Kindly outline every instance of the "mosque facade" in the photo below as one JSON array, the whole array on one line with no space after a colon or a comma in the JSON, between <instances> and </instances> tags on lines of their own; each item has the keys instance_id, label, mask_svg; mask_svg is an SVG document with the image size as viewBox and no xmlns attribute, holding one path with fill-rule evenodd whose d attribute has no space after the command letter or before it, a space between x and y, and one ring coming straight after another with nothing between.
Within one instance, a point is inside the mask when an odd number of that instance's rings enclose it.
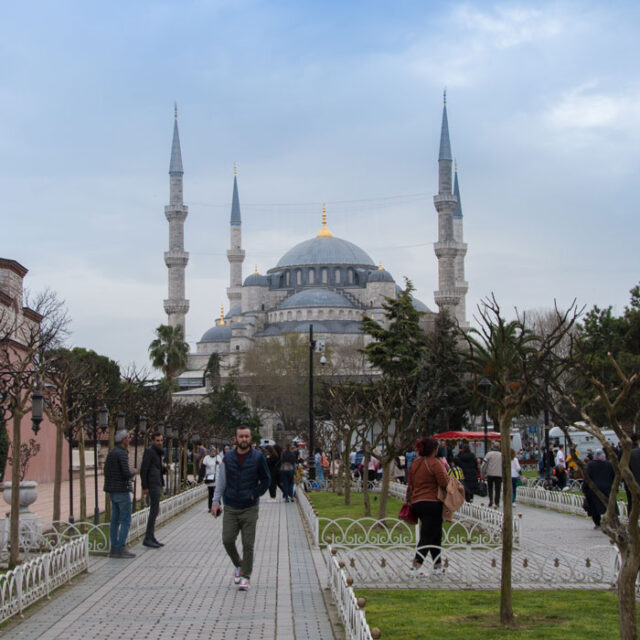
<instances>
[{"instance_id":1,"label":"mosque facade","mask_svg":"<svg viewBox=\"0 0 640 640\"><path fill-rule=\"evenodd\" d=\"M311 323L315 339L324 340L336 351L343 345L362 344L361 318L365 314L382 323L385 321L383 305L386 298L394 298L401 289L389 272L374 263L366 251L349 241L334 236L328 227L326 211L323 207L321 228L315 236L292 247L264 274L254 272L244 279L242 274L245 252L242 246L242 222L236 169L234 175L230 223L230 244L227 254L229 265L228 312L221 311L219 319L202 336L188 357L187 368L177 379L183 393L202 393L204 389L204 371L212 353L219 354L222 375L231 370L242 372L243 355L254 345L262 341L280 339L288 333L308 334ZM467 326L465 299L468 288L464 273L464 263L467 247L463 240L463 220L457 169L453 167L445 96L442 119L438 165L438 193L433 197L438 219L438 240L433 246L438 263L438 288L433 294L438 309L447 309L463 328ZM183 202L183 168L176 112L170 163L170 203L164 209L169 225L169 249L165 254L165 263L168 269L168 298L163 302L169 325L185 325L189 304L185 297L185 273L189 255L184 249L184 227L189 208ZM421 323L428 331L436 314L420 301L414 298L414 306L422 312Z\"/></svg>"}]
</instances>

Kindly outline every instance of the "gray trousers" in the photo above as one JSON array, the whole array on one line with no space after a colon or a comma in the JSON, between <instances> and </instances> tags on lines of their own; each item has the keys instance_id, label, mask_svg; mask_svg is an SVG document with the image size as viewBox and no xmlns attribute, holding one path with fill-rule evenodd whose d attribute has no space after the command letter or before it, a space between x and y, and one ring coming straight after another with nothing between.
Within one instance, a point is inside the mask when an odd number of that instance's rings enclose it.
<instances>
[{"instance_id":1,"label":"gray trousers","mask_svg":"<svg viewBox=\"0 0 640 640\"><path fill-rule=\"evenodd\" d=\"M240 567L243 576L249 579L252 571L254 545L259 509L259 504L242 510L225 505L223 512L222 543L235 568ZM243 556L241 560L236 547L236 539L239 533L241 534Z\"/></svg>"}]
</instances>

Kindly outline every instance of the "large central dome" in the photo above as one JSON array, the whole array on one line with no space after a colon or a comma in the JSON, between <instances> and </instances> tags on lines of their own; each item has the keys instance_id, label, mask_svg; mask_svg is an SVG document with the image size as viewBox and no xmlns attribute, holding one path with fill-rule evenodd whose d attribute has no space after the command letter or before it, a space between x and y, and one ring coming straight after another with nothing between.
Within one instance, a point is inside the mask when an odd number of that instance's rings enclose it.
<instances>
[{"instance_id":1,"label":"large central dome","mask_svg":"<svg viewBox=\"0 0 640 640\"><path fill-rule=\"evenodd\" d=\"M324 265L343 264L376 267L368 254L353 243L336 237L316 237L302 242L290 249L278 262L276 268L307 265Z\"/></svg>"}]
</instances>

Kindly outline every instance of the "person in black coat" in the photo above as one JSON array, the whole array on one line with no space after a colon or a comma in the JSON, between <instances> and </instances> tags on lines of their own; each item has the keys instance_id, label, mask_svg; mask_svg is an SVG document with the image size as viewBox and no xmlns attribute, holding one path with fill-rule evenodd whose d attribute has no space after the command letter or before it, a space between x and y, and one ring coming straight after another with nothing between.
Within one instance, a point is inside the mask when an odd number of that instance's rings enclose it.
<instances>
[{"instance_id":1,"label":"person in black coat","mask_svg":"<svg viewBox=\"0 0 640 640\"><path fill-rule=\"evenodd\" d=\"M476 457L470 450L468 443L464 442L460 445L460 449L457 456L455 456L454 461L462 470L464 475L465 498L467 502L472 502L474 494L477 488L478 476L478 466Z\"/></svg>"},{"instance_id":2,"label":"person in black coat","mask_svg":"<svg viewBox=\"0 0 640 640\"><path fill-rule=\"evenodd\" d=\"M586 468L586 474L603 494L608 498L611 490L615 475L613 465L607 460L603 450L599 449L594 456L594 460L589 462ZM589 508L589 514L592 518L596 529L600 527L601 517L606 511L606 505L600 499L591 489L586 481L583 484L583 489Z\"/></svg>"},{"instance_id":3,"label":"person in black coat","mask_svg":"<svg viewBox=\"0 0 640 640\"><path fill-rule=\"evenodd\" d=\"M145 450L141 465L140 475L143 494L148 496L150 506L145 537L142 545L152 548L158 548L164 545L155 539L155 524L159 511L160 499L164 485L163 478L165 467L162 461L163 435L156 431L151 437L151 446Z\"/></svg>"},{"instance_id":4,"label":"person in black coat","mask_svg":"<svg viewBox=\"0 0 640 640\"><path fill-rule=\"evenodd\" d=\"M638 446L638 442L640 438L640 434L634 433L631 437L633 443L629 463L629 467L636 481L640 484L640 449ZM632 496L628 486L625 482L625 488L627 499L629 513L632 506Z\"/></svg>"}]
</instances>

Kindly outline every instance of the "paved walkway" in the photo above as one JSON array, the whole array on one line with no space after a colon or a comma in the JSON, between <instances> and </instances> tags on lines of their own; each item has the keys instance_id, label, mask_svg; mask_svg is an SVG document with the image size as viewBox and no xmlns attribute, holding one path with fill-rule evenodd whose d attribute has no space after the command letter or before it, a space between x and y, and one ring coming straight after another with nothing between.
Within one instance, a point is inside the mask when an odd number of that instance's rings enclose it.
<instances>
[{"instance_id":1,"label":"paved walkway","mask_svg":"<svg viewBox=\"0 0 640 640\"><path fill-rule=\"evenodd\" d=\"M249 592L239 592L233 584L233 568L221 544L222 518L214 519L207 513L204 501L156 531L159 539L167 544L163 549L153 550L137 545L131 549L139 555L133 560L101 558L92 560L90 573L75 579L74 584L56 591L51 602L36 604L25 612L25 620L11 623L1 634L7 638L36 639L107 639L128 638L179 639L184 638L241 640L288 639L334 640L319 576L325 585L323 561L309 546L297 505L261 501L255 550L254 571Z\"/></svg>"}]
</instances>

